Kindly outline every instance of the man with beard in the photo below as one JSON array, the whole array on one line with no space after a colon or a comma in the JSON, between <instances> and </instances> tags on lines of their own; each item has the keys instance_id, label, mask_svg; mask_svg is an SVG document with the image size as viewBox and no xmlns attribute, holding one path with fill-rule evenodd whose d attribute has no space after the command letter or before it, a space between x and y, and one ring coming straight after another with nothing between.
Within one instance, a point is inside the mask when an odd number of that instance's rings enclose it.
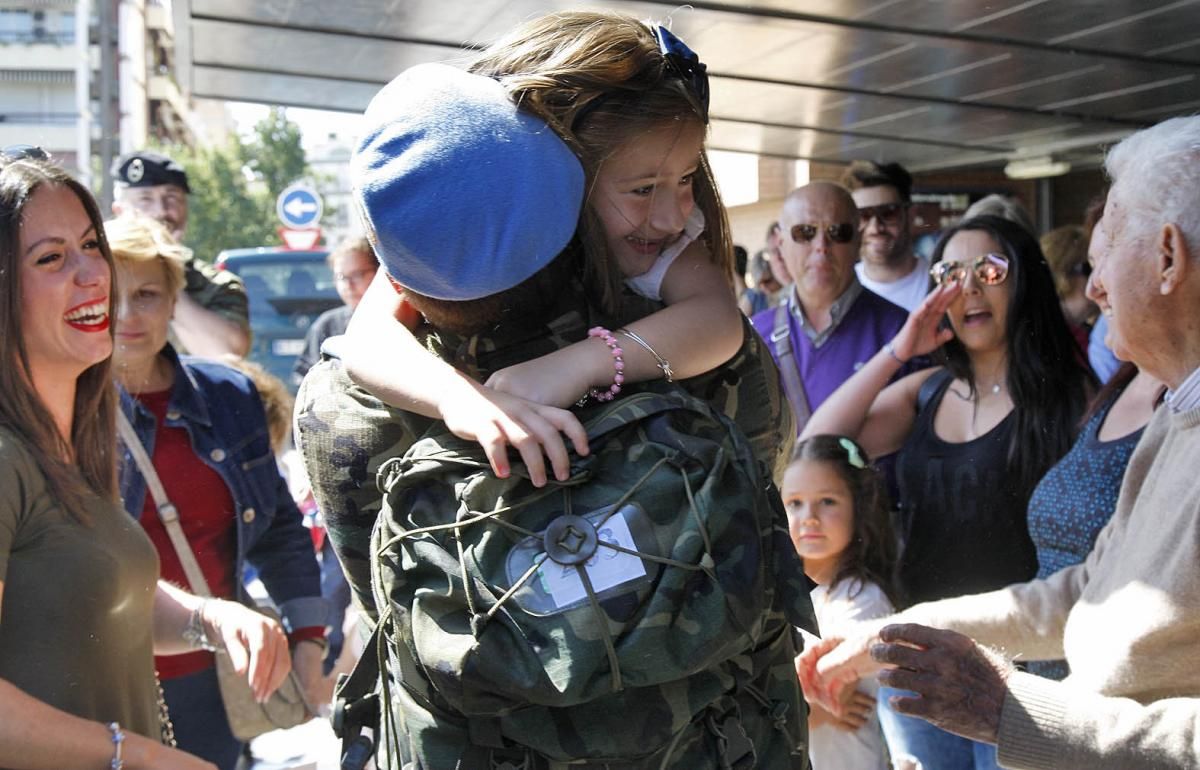
<instances>
[{"instance_id":1,"label":"man with beard","mask_svg":"<svg viewBox=\"0 0 1200 770\"><path fill-rule=\"evenodd\" d=\"M880 164L868 161L855 161L843 176L842 183L850 190L859 213L859 224L862 236L859 261L854 268L863 286L909 311L918 306L929 290L929 259L914 255L910 210L912 179L910 174L898 163Z\"/></svg>"}]
</instances>

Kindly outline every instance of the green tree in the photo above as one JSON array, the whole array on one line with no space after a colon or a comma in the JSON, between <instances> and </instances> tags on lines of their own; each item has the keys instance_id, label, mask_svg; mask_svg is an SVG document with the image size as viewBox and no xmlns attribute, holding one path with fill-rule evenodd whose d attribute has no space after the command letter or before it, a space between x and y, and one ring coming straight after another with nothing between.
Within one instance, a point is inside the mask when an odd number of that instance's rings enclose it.
<instances>
[{"instance_id":1,"label":"green tree","mask_svg":"<svg viewBox=\"0 0 1200 770\"><path fill-rule=\"evenodd\" d=\"M255 124L250 141L242 146L244 165L265 188L272 202L287 186L308 175L308 168L301 142L301 131L297 124L287 119L285 110L280 107L271 107L267 117Z\"/></svg>"},{"instance_id":2,"label":"green tree","mask_svg":"<svg viewBox=\"0 0 1200 770\"><path fill-rule=\"evenodd\" d=\"M249 137L231 136L225 144L209 147L166 146L163 151L181 163L187 171L191 190L189 198L189 221L185 241L199 259L211 262L222 249L279 244L275 200L279 193L292 182L305 177L307 168L298 125L288 120L282 108L273 107L267 117L257 123Z\"/></svg>"}]
</instances>

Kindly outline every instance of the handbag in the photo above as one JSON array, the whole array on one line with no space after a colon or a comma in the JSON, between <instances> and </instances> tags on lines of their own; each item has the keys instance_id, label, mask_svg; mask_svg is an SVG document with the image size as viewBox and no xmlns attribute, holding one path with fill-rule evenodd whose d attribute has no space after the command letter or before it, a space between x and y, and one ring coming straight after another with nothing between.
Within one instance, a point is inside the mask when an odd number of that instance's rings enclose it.
<instances>
[{"instance_id":1,"label":"handbag","mask_svg":"<svg viewBox=\"0 0 1200 770\"><path fill-rule=\"evenodd\" d=\"M260 703L256 700L246 677L235 670L227 651L221 646L214 653L219 688L232 734L243 742L275 729L286 729L303 723L317 715L304 698L303 689L295 672L291 672L266 703ZM177 554L194 595L212 599L211 592L179 522L177 510L167 497L158 475L139 438L125 415L118 411L118 429L124 443L132 455L154 499L159 517ZM277 621L280 617L272 608L251 607L257 611Z\"/></svg>"}]
</instances>

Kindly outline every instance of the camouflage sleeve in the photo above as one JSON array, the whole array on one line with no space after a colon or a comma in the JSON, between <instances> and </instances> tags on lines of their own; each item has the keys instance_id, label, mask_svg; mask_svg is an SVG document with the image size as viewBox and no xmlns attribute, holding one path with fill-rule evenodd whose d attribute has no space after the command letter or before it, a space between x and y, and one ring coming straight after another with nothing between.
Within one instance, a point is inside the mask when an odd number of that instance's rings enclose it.
<instances>
[{"instance_id":1,"label":"camouflage sleeve","mask_svg":"<svg viewBox=\"0 0 1200 770\"><path fill-rule=\"evenodd\" d=\"M337 359L327 358L316 364L304 379L296 400L295 437L309 475L315 499L324 519L328 535L357 600L372 619L376 618L370 584L370 539L375 520L382 506L382 495L376 484L376 471L385 460L404 453L423 429L418 423L423 419L389 407L353 384Z\"/></svg>"},{"instance_id":2,"label":"camouflage sleeve","mask_svg":"<svg viewBox=\"0 0 1200 770\"><path fill-rule=\"evenodd\" d=\"M188 265L186 271L185 292L202 307L242 326L245 330L249 331L249 315L248 302L244 286L240 278L230 271L217 269L206 263L193 259Z\"/></svg>"}]
</instances>

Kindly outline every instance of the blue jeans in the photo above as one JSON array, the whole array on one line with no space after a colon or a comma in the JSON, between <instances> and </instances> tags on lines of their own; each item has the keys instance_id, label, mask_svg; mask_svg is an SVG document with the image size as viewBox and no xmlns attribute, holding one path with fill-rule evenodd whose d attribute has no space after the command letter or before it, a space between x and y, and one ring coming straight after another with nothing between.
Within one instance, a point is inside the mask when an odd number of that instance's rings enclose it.
<instances>
[{"instance_id":1,"label":"blue jeans","mask_svg":"<svg viewBox=\"0 0 1200 770\"><path fill-rule=\"evenodd\" d=\"M909 692L881 686L878 695L878 714L885 739L893 760L905 754L919 760L924 770L998 770L995 746L972 741L942 730L922 719L899 714L891 708L887 700L894 695L912 695Z\"/></svg>"},{"instance_id":2,"label":"blue jeans","mask_svg":"<svg viewBox=\"0 0 1200 770\"><path fill-rule=\"evenodd\" d=\"M215 667L210 667L200 672L162 682L165 698L170 714L179 748L214 764L221 770L235 770L243 745L230 731L219 689Z\"/></svg>"}]
</instances>

